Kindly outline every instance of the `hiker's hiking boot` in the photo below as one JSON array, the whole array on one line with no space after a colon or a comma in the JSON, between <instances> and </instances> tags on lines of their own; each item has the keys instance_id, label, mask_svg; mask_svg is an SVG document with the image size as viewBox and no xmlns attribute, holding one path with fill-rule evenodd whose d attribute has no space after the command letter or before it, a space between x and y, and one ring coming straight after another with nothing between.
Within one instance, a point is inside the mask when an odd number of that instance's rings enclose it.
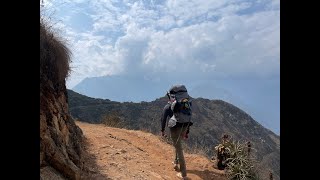
<instances>
[{"instance_id":1,"label":"hiker's hiking boot","mask_svg":"<svg viewBox=\"0 0 320 180\"><path fill-rule=\"evenodd\" d=\"M183 177L181 173L177 173L176 176L183 180L190 180L187 176Z\"/></svg>"}]
</instances>

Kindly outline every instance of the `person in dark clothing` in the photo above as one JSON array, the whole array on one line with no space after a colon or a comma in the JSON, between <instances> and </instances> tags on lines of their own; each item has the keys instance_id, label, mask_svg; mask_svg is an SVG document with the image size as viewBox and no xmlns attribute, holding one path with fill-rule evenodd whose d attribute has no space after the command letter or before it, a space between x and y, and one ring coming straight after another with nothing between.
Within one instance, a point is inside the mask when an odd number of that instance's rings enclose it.
<instances>
[{"instance_id":1,"label":"person in dark clothing","mask_svg":"<svg viewBox=\"0 0 320 180\"><path fill-rule=\"evenodd\" d=\"M163 109L163 111L161 121L161 135L165 137L167 137L166 133L165 132L165 128L167 125L168 120L173 116L173 112L171 108L172 103L175 99L173 95L169 96L171 95L167 92L167 95L169 99L167 103ZM178 157L176 153L175 159L173 163L174 164L174 168L177 172L178 170Z\"/></svg>"},{"instance_id":2,"label":"person in dark clothing","mask_svg":"<svg viewBox=\"0 0 320 180\"><path fill-rule=\"evenodd\" d=\"M178 178L187 179L186 165L184 157L183 152L181 141L182 138L186 139L188 138L189 128L193 123L191 121L191 104L189 100L190 96L188 94L186 89L184 85L175 85L170 89L170 93L167 93L169 100L163 110L163 114L161 120L161 130L162 136L165 136L165 131L166 123L169 128L171 137L175 151L174 168L176 171L180 170L181 172L177 174ZM180 168L177 166L180 165Z\"/></svg>"},{"instance_id":3,"label":"person in dark clothing","mask_svg":"<svg viewBox=\"0 0 320 180\"><path fill-rule=\"evenodd\" d=\"M175 100L174 95L170 95L167 91L167 95L169 99L167 103L163 109L163 111L161 121L161 135L166 137L167 136L165 132L165 128L167 125L168 120L173 116L173 112L171 108L172 102L176 101ZM183 139L188 139L188 135L190 131L190 126L187 126L187 130L183 137L185 138Z\"/></svg>"}]
</instances>

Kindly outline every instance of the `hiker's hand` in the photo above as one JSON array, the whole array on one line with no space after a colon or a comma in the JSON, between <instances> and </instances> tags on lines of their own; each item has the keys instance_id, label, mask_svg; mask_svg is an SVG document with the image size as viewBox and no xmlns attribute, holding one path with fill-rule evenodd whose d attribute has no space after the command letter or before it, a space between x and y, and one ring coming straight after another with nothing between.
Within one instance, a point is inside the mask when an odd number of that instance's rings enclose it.
<instances>
[{"instance_id":1,"label":"hiker's hand","mask_svg":"<svg viewBox=\"0 0 320 180\"><path fill-rule=\"evenodd\" d=\"M186 141L188 138L188 133L184 133L183 137Z\"/></svg>"},{"instance_id":2,"label":"hiker's hand","mask_svg":"<svg viewBox=\"0 0 320 180\"><path fill-rule=\"evenodd\" d=\"M161 131L161 136L164 136L165 135L164 131Z\"/></svg>"}]
</instances>

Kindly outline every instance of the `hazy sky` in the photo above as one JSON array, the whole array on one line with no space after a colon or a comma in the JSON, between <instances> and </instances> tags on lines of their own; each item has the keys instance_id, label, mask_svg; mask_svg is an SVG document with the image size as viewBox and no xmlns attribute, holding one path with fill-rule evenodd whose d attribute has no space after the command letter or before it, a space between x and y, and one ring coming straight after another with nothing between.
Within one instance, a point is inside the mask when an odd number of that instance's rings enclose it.
<instances>
[{"instance_id":1,"label":"hazy sky","mask_svg":"<svg viewBox=\"0 0 320 180\"><path fill-rule=\"evenodd\" d=\"M64 0L60 1L44 0L45 16L50 16L52 22L61 36L65 38L72 52L72 72L67 81L67 87L71 89L86 77L94 77L110 75L120 75L137 76L156 81L170 77L173 71L179 76L175 78L210 79L237 79L241 80L254 79L254 82L259 82L259 92L238 92L239 97L243 94L255 96L270 96L268 92L280 91L280 0L154 0L143 0L137 1L125 0L121 1L113 0ZM276 84L268 86L268 90L264 90L263 85L264 81L268 82L275 79ZM272 101L276 107L280 110L279 102ZM233 89L242 89L236 84ZM278 119L276 124L280 124Z\"/></svg>"}]
</instances>

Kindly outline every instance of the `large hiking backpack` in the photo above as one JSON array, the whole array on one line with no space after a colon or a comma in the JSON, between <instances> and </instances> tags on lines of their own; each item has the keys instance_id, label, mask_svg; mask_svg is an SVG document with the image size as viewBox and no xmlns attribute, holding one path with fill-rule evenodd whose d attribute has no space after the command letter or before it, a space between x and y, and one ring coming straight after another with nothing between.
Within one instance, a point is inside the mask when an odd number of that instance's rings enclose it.
<instances>
[{"instance_id":1,"label":"large hiking backpack","mask_svg":"<svg viewBox=\"0 0 320 180\"><path fill-rule=\"evenodd\" d=\"M171 108L173 112L173 116L172 116L170 121L169 122L169 127L171 127L175 126L176 122L181 123L189 123L189 126L193 124L191 121L192 111L191 106L192 108L192 104L190 98L190 97L185 86L183 85L174 85L176 86L172 86L169 91L170 95L174 95L175 99L176 100L172 103Z\"/></svg>"}]
</instances>

